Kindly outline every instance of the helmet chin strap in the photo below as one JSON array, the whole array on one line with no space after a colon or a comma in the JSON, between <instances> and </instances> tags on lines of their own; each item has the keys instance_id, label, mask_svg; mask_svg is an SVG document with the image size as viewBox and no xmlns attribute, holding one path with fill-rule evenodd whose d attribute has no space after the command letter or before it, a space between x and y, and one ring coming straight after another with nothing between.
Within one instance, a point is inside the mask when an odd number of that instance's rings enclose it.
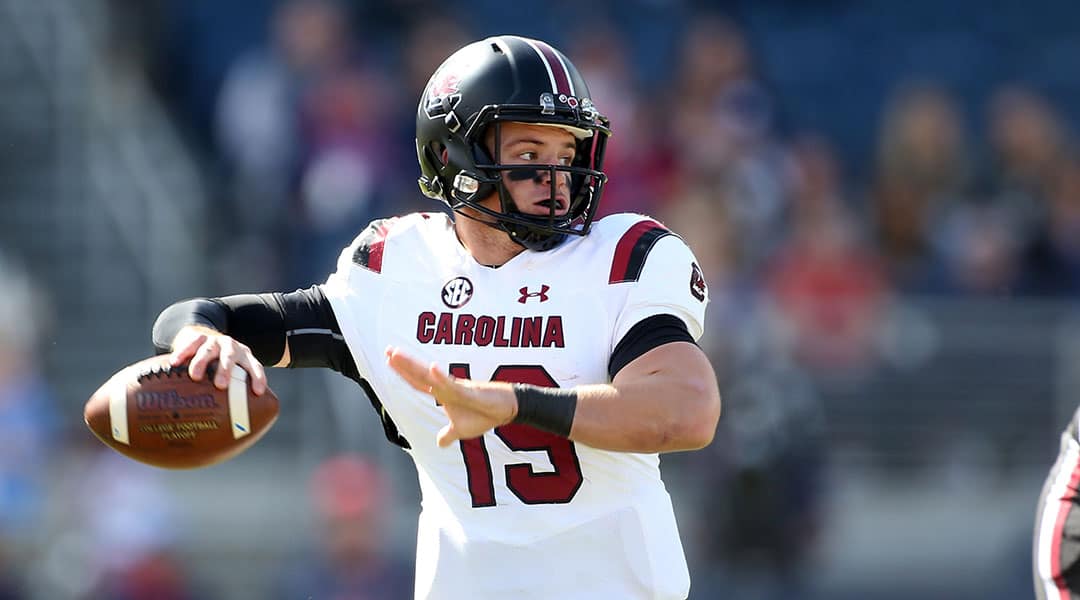
<instances>
[{"instance_id":1,"label":"helmet chin strap","mask_svg":"<svg viewBox=\"0 0 1080 600\"><path fill-rule=\"evenodd\" d=\"M515 243L527 249L540 252L549 250L560 244L567 235L562 233L540 233L533 230L524 225L488 220L473 215L461 210L454 210L455 214L472 220L505 234Z\"/></svg>"},{"instance_id":2,"label":"helmet chin strap","mask_svg":"<svg viewBox=\"0 0 1080 600\"><path fill-rule=\"evenodd\" d=\"M534 251L541 252L549 250L560 244L565 239L566 234L538 230L523 224L501 221L497 221L493 226L505 232L511 240L525 248ZM497 188L503 214L509 214L516 213L523 216L529 216L517 209L516 202L502 183L498 183ZM521 169L515 169L508 172L508 178L514 178L516 173L519 181L531 178L539 183L543 181L543 170ZM554 191L554 182L551 187ZM554 211L554 198L552 207Z\"/></svg>"},{"instance_id":3,"label":"helmet chin strap","mask_svg":"<svg viewBox=\"0 0 1080 600\"><path fill-rule=\"evenodd\" d=\"M504 231L497 221L490 220L470 214L460 209L455 209L453 213L472 220L497 230Z\"/></svg>"},{"instance_id":4,"label":"helmet chin strap","mask_svg":"<svg viewBox=\"0 0 1080 600\"><path fill-rule=\"evenodd\" d=\"M455 214L460 215L506 234L513 242L527 249L540 252L549 250L559 245L566 237L566 233L549 232L541 231L524 224L503 221L495 217L481 213L482 216L477 216L463 210L455 209ZM530 216L518 210L509 192L499 184L498 191L503 214L511 214L515 213L522 216ZM534 177L541 179L543 171L534 171Z\"/></svg>"}]
</instances>

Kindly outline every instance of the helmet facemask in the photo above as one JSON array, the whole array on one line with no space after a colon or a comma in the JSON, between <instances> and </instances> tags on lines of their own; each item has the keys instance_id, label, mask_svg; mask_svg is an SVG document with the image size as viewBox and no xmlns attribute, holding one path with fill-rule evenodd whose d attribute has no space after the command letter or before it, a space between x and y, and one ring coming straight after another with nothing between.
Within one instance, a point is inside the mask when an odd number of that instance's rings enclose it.
<instances>
[{"instance_id":1,"label":"helmet facemask","mask_svg":"<svg viewBox=\"0 0 1080 600\"><path fill-rule=\"evenodd\" d=\"M418 103L416 147L421 174L418 180L422 193L431 198L443 201L457 213L505 232L517 243L531 250L547 250L555 247L568 236L588 234L606 181L602 165L607 138L610 134L609 121L598 112L579 72L563 54L541 41L514 36L497 36L467 45L450 56L433 74ZM561 127L574 135L575 155L570 164L506 164L496 155L502 141L498 130L507 122ZM538 177L552 186L547 214L526 214L511 195L510 189L528 188L513 183ZM566 209L554 206L556 183L569 178ZM525 201L536 207L538 191L533 187ZM493 131L496 139L490 152L485 135ZM493 196L499 199L498 204L480 204Z\"/></svg>"}]
</instances>

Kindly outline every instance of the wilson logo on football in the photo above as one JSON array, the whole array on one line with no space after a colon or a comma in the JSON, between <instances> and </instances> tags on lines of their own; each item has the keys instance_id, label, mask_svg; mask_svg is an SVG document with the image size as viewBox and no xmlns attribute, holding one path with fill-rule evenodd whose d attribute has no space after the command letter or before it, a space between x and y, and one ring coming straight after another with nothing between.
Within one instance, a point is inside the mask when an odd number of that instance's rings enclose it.
<instances>
[{"instance_id":1,"label":"wilson logo on football","mask_svg":"<svg viewBox=\"0 0 1080 600\"><path fill-rule=\"evenodd\" d=\"M527 286L519 289L521 295L517 302L524 304L531 298L538 298L540 302L548 301L549 297L546 293L550 290L550 286L543 284L538 292L530 292Z\"/></svg>"},{"instance_id":2,"label":"wilson logo on football","mask_svg":"<svg viewBox=\"0 0 1080 600\"><path fill-rule=\"evenodd\" d=\"M218 407L212 394L199 394L187 396L182 396L175 390L169 390L165 392L135 392L136 408L141 411L188 409L210 409Z\"/></svg>"},{"instance_id":3,"label":"wilson logo on football","mask_svg":"<svg viewBox=\"0 0 1080 600\"><path fill-rule=\"evenodd\" d=\"M473 285L469 279L465 277L457 277L444 285L441 296L443 301L446 306L453 309L462 307L471 299L473 292Z\"/></svg>"}]
</instances>

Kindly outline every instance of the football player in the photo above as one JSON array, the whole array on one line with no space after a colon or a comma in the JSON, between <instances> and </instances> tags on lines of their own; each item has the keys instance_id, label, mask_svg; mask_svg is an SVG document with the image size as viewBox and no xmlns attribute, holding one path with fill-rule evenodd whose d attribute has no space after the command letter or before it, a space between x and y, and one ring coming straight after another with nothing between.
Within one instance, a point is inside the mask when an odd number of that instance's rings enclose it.
<instances>
[{"instance_id":1,"label":"football player","mask_svg":"<svg viewBox=\"0 0 1080 600\"><path fill-rule=\"evenodd\" d=\"M358 382L381 417L388 438L406 450L415 461L423 498L417 541L416 598L685 599L689 589L688 571L670 499L659 473L659 453L702 448L711 442L721 410L715 371L695 341L702 333L708 290L689 247L660 223L643 215L618 214L593 222L605 183L604 148L611 131L576 67L559 51L542 41L501 35L473 43L452 54L434 73L420 99L415 121L422 193L447 204L454 214L420 213L374 221L342 252L336 270L324 284L289 293L252 294L178 302L162 312L154 326L154 344L199 380L216 359L225 375L235 363L250 371L255 393L265 390L263 365L331 368Z\"/></svg>"},{"instance_id":2,"label":"football player","mask_svg":"<svg viewBox=\"0 0 1080 600\"><path fill-rule=\"evenodd\" d=\"M1061 436L1059 454L1045 481L1037 506L1033 551L1033 563L1036 598L1040 600L1080 600L1080 442L1078 438L1078 424L1080 420L1079 409Z\"/></svg>"}]
</instances>

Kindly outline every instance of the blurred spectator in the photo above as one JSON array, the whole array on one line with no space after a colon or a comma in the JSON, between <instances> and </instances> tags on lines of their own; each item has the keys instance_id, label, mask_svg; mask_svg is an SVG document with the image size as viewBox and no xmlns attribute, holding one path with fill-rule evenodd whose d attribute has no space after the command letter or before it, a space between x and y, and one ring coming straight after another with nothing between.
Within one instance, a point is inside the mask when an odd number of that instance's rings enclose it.
<instances>
[{"instance_id":1,"label":"blurred spectator","mask_svg":"<svg viewBox=\"0 0 1080 600\"><path fill-rule=\"evenodd\" d=\"M1070 274L1070 243L1063 238L1069 236L1070 221L1068 205L1072 202L1069 178L1073 169L1069 161L1070 139L1064 120L1046 99L1031 89L1019 86L1003 86L991 96L988 126L989 164L976 200L998 212L1002 235L1008 237L1015 255L1013 269L1018 292L1043 294L1068 293L1076 276Z\"/></svg>"},{"instance_id":2,"label":"blurred spectator","mask_svg":"<svg viewBox=\"0 0 1080 600\"><path fill-rule=\"evenodd\" d=\"M618 134L612 136L605 151L604 167L609 179L604 191L603 204L598 210L598 216L621 212L655 213L655 207L662 203L664 190L658 183L659 170L666 161L662 148L653 143L654 135L636 87L638 83L622 39L617 31L601 26L579 31L571 44L571 52L582 75L589 84L589 90L596 105L603 114L610 119Z\"/></svg>"},{"instance_id":3,"label":"blurred spectator","mask_svg":"<svg viewBox=\"0 0 1080 600\"><path fill-rule=\"evenodd\" d=\"M755 270L774 250L782 235L785 194L782 177L784 153L774 138L774 108L771 96L757 78L747 40L736 24L721 16L703 15L691 23L680 51L677 79L666 97L666 111L652 116L672 129L668 150L674 153L672 168L660 201L677 204L690 189L706 190L724 210L739 233L738 255L742 269Z\"/></svg>"},{"instance_id":4,"label":"blurred spectator","mask_svg":"<svg viewBox=\"0 0 1080 600\"><path fill-rule=\"evenodd\" d=\"M741 155L751 153L762 136L771 133L772 119L772 103L759 82L748 41L743 31L733 21L718 15L703 15L691 22L681 47L675 79L668 99L675 109L666 113L673 117L672 125L681 151L687 152L682 158L684 168L692 174L699 175L720 173L730 167Z\"/></svg>"},{"instance_id":5,"label":"blurred spectator","mask_svg":"<svg viewBox=\"0 0 1080 600\"><path fill-rule=\"evenodd\" d=\"M235 286L249 287L308 285L313 272L323 272L356 229L383 211L379 205L380 176L388 166L381 157L394 156L386 129L387 112L392 104L387 83L348 29L345 8L334 0L287 0L280 5L274 17L271 46L248 55L229 70L219 101L218 137L231 179L229 190L234 202L231 231L237 233L233 255L243 269L228 261L223 267ZM267 285L266 278L237 284L236 273L251 275L262 272L283 281ZM291 247L281 246L273 240L291 240Z\"/></svg>"},{"instance_id":6,"label":"blurred spectator","mask_svg":"<svg viewBox=\"0 0 1080 600\"><path fill-rule=\"evenodd\" d=\"M879 130L877 164L871 195L875 231L890 278L903 290L918 290L924 285L930 271L932 227L945 206L962 198L969 184L970 170L962 118L952 99L944 89L930 84L901 87L888 104Z\"/></svg>"},{"instance_id":7,"label":"blurred spectator","mask_svg":"<svg viewBox=\"0 0 1080 600\"><path fill-rule=\"evenodd\" d=\"M747 314L724 331L728 347L717 370L731 375L722 378L725 413L713 445L699 457L693 457L694 479L700 486L700 529L696 534L704 562L694 598L752 598L758 600L795 600L808 597L809 568L819 550L825 507L825 417L823 407L808 376L785 356L780 340L762 339L770 329L767 314L761 310Z\"/></svg>"},{"instance_id":8,"label":"blurred spectator","mask_svg":"<svg viewBox=\"0 0 1080 600\"><path fill-rule=\"evenodd\" d=\"M304 143L300 166L298 204L293 223L295 262L288 273L290 285L300 286L310 284L313 277L335 263L340 250L374 217L385 214L384 179L395 179L394 167L385 158L394 155L388 129L388 110L391 104L383 94L387 87L376 70L346 69L328 76L312 86L299 108Z\"/></svg>"},{"instance_id":9,"label":"blurred spectator","mask_svg":"<svg viewBox=\"0 0 1080 600\"><path fill-rule=\"evenodd\" d=\"M242 270L227 262L222 271L249 277L262 273L269 274L241 284L241 288L259 288L281 277L284 265L271 240L285 236L291 195L298 168L300 136L297 105L304 88L322 72L324 63L337 62L343 40L331 40L328 31L337 31L339 26L331 5L318 0L283 2L274 14L269 47L248 53L228 69L218 98L216 136L227 174L226 191L230 201L225 211L226 223L220 230L232 232L233 247L224 253L227 259L248 266Z\"/></svg>"},{"instance_id":10,"label":"blurred spectator","mask_svg":"<svg viewBox=\"0 0 1080 600\"><path fill-rule=\"evenodd\" d=\"M922 289L926 291L971 295L1011 295L1017 291L1020 275L1020 252L1022 244L1016 222L1003 207L972 202L963 202L952 207L941 215L934 241L935 260L933 270L925 281Z\"/></svg>"},{"instance_id":11,"label":"blurred spectator","mask_svg":"<svg viewBox=\"0 0 1080 600\"><path fill-rule=\"evenodd\" d=\"M21 586L12 577L28 565L24 564L7 564L6 560L28 555L42 524L46 500L47 468L54 451L58 451L55 432L57 425L53 397L39 370L38 343L47 326L48 312L39 288L26 273L0 254L0 278L4 290L0 297L0 598L17 597L16 590Z\"/></svg>"},{"instance_id":12,"label":"blurred spectator","mask_svg":"<svg viewBox=\"0 0 1080 600\"><path fill-rule=\"evenodd\" d=\"M1068 135L1064 121L1047 100L1033 90L1022 87L1006 86L996 91L991 98L988 128L989 163L980 199L999 206L1005 210L1021 238L1030 239L1043 224L1047 215L1046 203L1067 155Z\"/></svg>"},{"instance_id":13,"label":"blurred spectator","mask_svg":"<svg viewBox=\"0 0 1080 600\"><path fill-rule=\"evenodd\" d=\"M1024 267L1025 277L1024 291L1038 295L1060 295L1080 296L1080 159L1074 157L1062 165L1048 190L1047 215L1044 228L1038 233L1026 252Z\"/></svg>"},{"instance_id":14,"label":"blurred spectator","mask_svg":"<svg viewBox=\"0 0 1080 600\"><path fill-rule=\"evenodd\" d=\"M431 75L446 57L472 40L473 36L455 16L439 10L429 9L415 13L402 43L401 39L394 39L395 47L402 52L395 63L395 76L388 81L395 86L392 117L394 132L393 139L398 141L415 139L416 98L420 97ZM450 210L442 204L434 202L418 193L417 186L416 149L414 144L396 143L386 150L391 170L382 177L387 188L388 203L387 214L403 214L413 211L434 211ZM402 0L407 3L413 0Z\"/></svg>"},{"instance_id":15,"label":"blurred spectator","mask_svg":"<svg viewBox=\"0 0 1080 600\"><path fill-rule=\"evenodd\" d=\"M111 450L101 449L82 480L80 524L86 525L77 535L85 536L87 554L80 557L87 565L70 570L88 577L85 581L69 582L63 586L71 589L84 588L85 592L77 597L98 600L193 600L201 596L191 575L175 554L181 528L177 522L178 515L170 495L164 488L163 471L135 462Z\"/></svg>"},{"instance_id":16,"label":"blurred spectator","mask_svg":"<svg viewBox=\"0 0 1080 600\"><path fill-rule=\"evenodd\" d=\"M1045 275L1024 272L1025 267L1040 267L1035 263L1026 264L1024 259L1038 261L1039 247L1050 227L1050 196L1062 179L1066 142L1063 124L1046 101L1031 90L1012 86L999 89L992 98L988 125L989 161L985 174L968 195L939 208L933 234L934 266L923 290L937 292L985 295L1014 295L1047 288Z\"/></svg>"},{"instance_id":17,"label":"blurred spectator","mask_svg":"<svg viewBox=\"0 0 1080 600\"><path fill-rule=\"evenodd\" d=\"M338 600L384 600L412 598L413 582L412 569L389 554L387 541L382 528L388 513L389 489L385 475L372 463L357 455L343 454L328 459L318 466L310 479L310 493L317 524L319 546L297 566L288 569L277 593L282 600L301 598L322 598Z\"/></svg>"},{"instance_id":18,"label":"blurred spectator","mask_svg":"<svg viewBox=\"0 0 1080 600\"><path fill-rule=\"evenodd\" d=\"M699 17L702 4L713 4L705 9L715 9L716 2L708 3L688 2L684 0L601 0L589 4L598 7L602 6L605 14L597 15L597 21L582 21L581 26L587 30L595 27L598 22L613 25L626 45L629 55L629 62L633 65L638 85L644 86L645 93L639 91L638 95L647 100L652 92L669 82L676 59L673 54L681 42L687 23ZM580 3L567 3L576 14Z\"/></svg>"},{"instance_id":19,"label":"blurred spectator","mask_svg":"<svg viewBox=\"0 0 1080 600\"><path fill-rule=\"evenodd\" d=\"M280 178L292 159L290 155L297 140L295 128L296 103L309 85L341 67L348 59L347 31L343 30L341 10L330 0L289 0L280 4L274 16L269 47L257 50L240 59L231 69L222 89L219 104L219 146L242 176Z\"/></svg>"},{"instance_id":20,"label":"blurred spectator","mask_svg":"<svg viewBox=\"0 0 1080 600\"><path fill-rule=\"evenodd\" d=\"M655 215L673 231L677 231L694 253L710 291L710 306L706 318L706 331L724 332L718 335L705 335L699 342L718 370L724 362L723 356L727 349L729 325L739 322L747 305L756 302L752 297L756 281L738 270L739 231L735 227L724 203L706 186L687 188L682 194L677 204L668 204L665 210Z\"/></svg>"},{"instance_id":21,"label":"blurred spectator","mask_svg":"<svg viewBox=\"0 0 1080 600\"><path fill-rule=\"evenodd\" d=\"M739 26L728 17L718 14L699 14L689 23L677 62L677 90L689 104L704 104L707 109L717 96L733 84L754 78L752 59L746 36Z\"/></svg>"},{"instance_id":22,"label":"blurred spectator","mask_svg":"<svg viewBox=\"0 0 1080 600\"><path fill-rule=\"evenodd\" d=\"M30 596L23 593L23 586L15 577L12 569L7 566L9 562L3 540L0 538L0 600L21 600Z\"/></svg>"},{"instance_id":23,"label":"blurred spectator","mask_svg":"<svg viewBox=\"0 0 1080 600\"><path fill-rule=\"evenodd\" d=\"M406 33L406 42L401 49L403 67L399 73L403 89L402 96L406 98L420 97L431 75L446 57L471 40L472 36L457 19L452 16L436 11L427 10L415 14L413 23ZM407 102L402 116L408 125L409 137L415 137L415 102ZM416 156L409 156L411 161Z\"/></svg>"},{"instance_id":24,"label":"blurred spectator","mask_svg":"<svg viewBox=\"0 0 1080 600\"><path fill-rule=\"evenodd\" d=\"M377 49L381 57L391 63L399 59L402 51L408 52L413 43L402 44L402 40L408 38L419 28L423 28L422 23L444 22L447 26L445 32L440 32L434 27L426 28L432 36L429 41L435 47L443 47L442 39L448 34L452 36L456 33L452 18L448 13L448 7L442 3L435 0L380 0L382 1L352 3L355 16L355 30L368 46ZM448 52L430 64L426 76L414 93L410 91L409 98L418 97L433 69L450 53ZM449 50L456 49L460 45L453 45Z\"/></svg>"},{"instance_id":25,"label":"blurred spectator","mask_svg":"<svg viewBox=\"0 0 1080 600\"><path fill-rule=\"evenodd\" d=\"M699 262L700 267L710 288L719 293L731 291L740 284L738 268L742 233L733 222L729 206L722 197L717 197L714 189L694 181L695 185L683 191L677 203L673 203L654 214L674 231L678 231L693 251ZM716 301L715 294L710 294L712 302Z\"/></svg>"},{"instance_id":26,"label":"blurred spectator","mask_svg":"<svg viewBox=\"0 0 1080 600\"><path fill-rule=\"evenodd\" d=\"M879 262L861 238L859 229L842 196L842 174L832 149L821 138L807 137L793 146L791 235L764 274L766 288L789 340L793 354L801 364L821 374L849 375L875 367L875 348L886 305L888 286Z\"/></svg>"}]
</instances>

